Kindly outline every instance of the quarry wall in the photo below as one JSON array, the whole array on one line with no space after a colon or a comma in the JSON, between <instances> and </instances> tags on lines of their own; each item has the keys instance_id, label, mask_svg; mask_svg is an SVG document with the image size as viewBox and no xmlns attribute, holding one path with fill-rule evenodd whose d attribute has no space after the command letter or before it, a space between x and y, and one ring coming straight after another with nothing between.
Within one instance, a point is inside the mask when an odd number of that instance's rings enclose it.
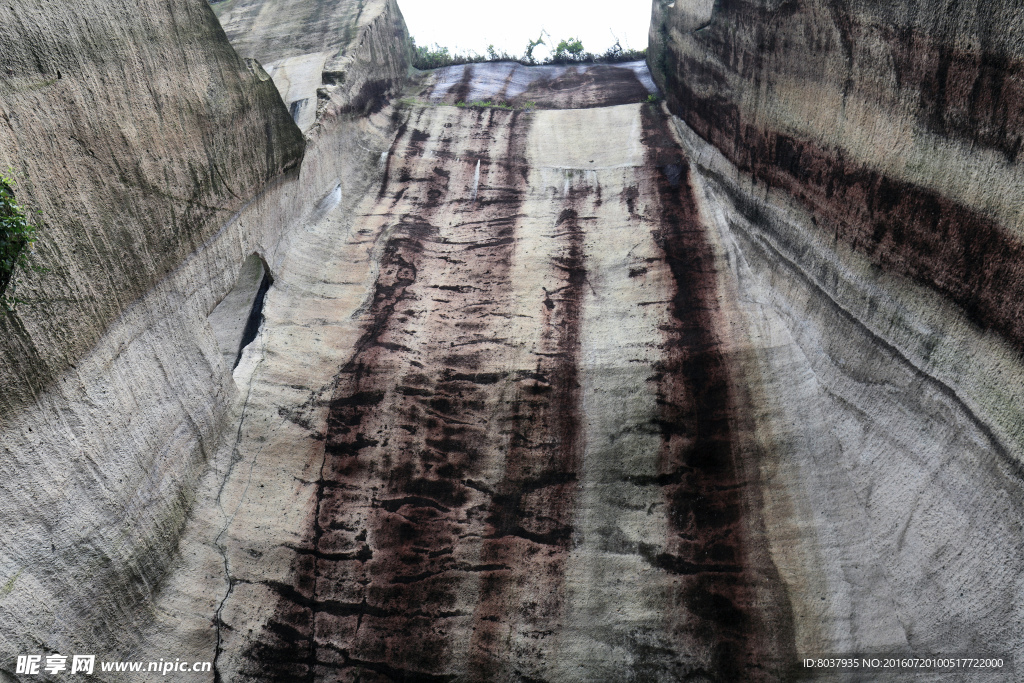
<instances>
[{"instance_id":1,"label":"quarry wall","mask_svg":"<svg viewBox=\"0 0 1024 683\"><path fill-rule=\"evenodd\" d=\"M654 0L647 65L526 68L498 63L411 74L408 35L396 1L177 0L25 2L0 6L0 164L19 171L18 199L43 210L38 262L50 271L24 275L27 303L0 320L0 679L13 681L16 654L89 651L149 661L178 652L215 663L210 680L337 680L613 679L624 671L641 680L788 680L798 656L851 652L1024 655L1024 302L1024 185L1019 167L1024 19L1011 3L788 0ZM503 97L510 109L455 107L457 101Z\"/></svg>"},{"instance_id":2,"label":"quarry wall","mask_svg":"<svg viewBox=\"0 0 1024 683\"><path fill-rule=\"evenodd\" d=\"M874 648L944 651L981 646L1019 652L1017 582L1004 571L1020 565L1020 476L1024 445L1022 430L1021 243L1020 91L1021 17L1002 3L655 2L647 61L666 99L715 235L724 252L738 326L750 335L739 347L756 400L767 508L776 561L791 590L798 650L855 651ZM799 564L816 567L813 581L797 578ZM972 530L981 529L1003 541L980 540Z\"/></svg>"},{"instance_id":3,"label":"quarry wall","mask_svg":"<svg viewBox=\"0 0 1024 683\"><path fill-rule=\"evenodd\" d=\"M260 63L238 56L206 1L122 3L98 1L82 3L21 2L0 10L0 165L18 173L17 200L42 212L37 262L48 272L20 274L24 304L0 317L0 450L3 454L1 519L7 531L0 554L0 575L4 576L2 676L11 676L18 652L127 651L153 619L152 604L194 505L197 484L220 440L238 388L208 316L234 286L246 259L256 254L274 270L281 264L281 241L302 216L312 214L325 197L338 196L377 172L380 151L368 155L354 142L368 134L342 121L312 142L305 139ZM374 6L351 24L348 42L362 45L380 7ZM343 114L350 100L339 95L335 114ZM334 44L339 56L350 46Z\"/></svg>"},{"instance_id":4,"label":"quarry wall","mask_svg":"<svg viewBox=\"0 0 1024 683\"><path fill-rule=\"evenodd\" d=\"M1023 437L1016 389L1004 374L1024 344L1021 287L1022 184L1017 155L1024 124L1020 117L1022 25L1017 11L988 3L958 4L954 10L939 2L870 6L859 3L765 2L653 3L650 64L672 110L699 137L718 149L748 184L748 194L795 207L808 227L808 236L868 268L867 278L884 284L899 307L914 308L903 289L912 289L924 298L908 316L925 324L905 323L885 335L931 373L944 376L1019 454ZM857 318L875 316L879 297L863 294ZM892 328L900 324L890 319L877 323ZM979 343L989 352L972 353Z\"/></svg>"}]
</instances>

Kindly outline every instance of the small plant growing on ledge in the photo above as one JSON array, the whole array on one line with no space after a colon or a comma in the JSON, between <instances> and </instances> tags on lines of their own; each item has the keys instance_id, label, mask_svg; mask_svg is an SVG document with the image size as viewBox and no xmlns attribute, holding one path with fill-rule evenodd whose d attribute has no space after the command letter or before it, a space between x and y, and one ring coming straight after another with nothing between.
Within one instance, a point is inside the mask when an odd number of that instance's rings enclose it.
<instances>
[{"instance_id":1,"label":"small plant growing on ledge","mask_svg":"<svg viewBox=\"0 0 1024 683\"><path fill-rule=\"evenodd\" d=\"M546 32L542 30L536 41L528 38L528 43L524 53L523 62L525 64L534 65L536 61L533 56L534 49L540 45L545 45L543 38L543 36Z\"/></svg>"},{"instance_id":2,"label":"small plant growing on ledge","mask_svg":"<svg viewBox=\"0 0 1024 683\"><path fill-rule=\"evenodd\" d=\"M18 269L45 272L46 269L34 265L29 261L34 252L33 247L37 239L37 227L30 222L23 207L17 203L14 192L15 185L14 172L9 170L6 174L0 171L0 307L8 311L13 310L16 305L25 301L15 296L16 287L19 282L16 277Z\"/></svg>"}]
</instances>

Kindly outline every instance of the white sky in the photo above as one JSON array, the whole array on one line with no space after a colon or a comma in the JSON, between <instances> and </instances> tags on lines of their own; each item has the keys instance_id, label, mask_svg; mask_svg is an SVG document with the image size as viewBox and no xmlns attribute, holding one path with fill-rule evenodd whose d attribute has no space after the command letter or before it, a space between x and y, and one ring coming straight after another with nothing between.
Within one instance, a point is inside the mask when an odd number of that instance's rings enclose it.
<instances>
[{"instance_id":1,"label":"white sky","mask_svg":"<svg viewBox=\"0 0 1024 683\"><path fill-rule=\"evenodd\" d=\"M493 44L499 52L503 49L514 56L523 55L528 39L536 39L543 28L550 36L543 37L547 45L536 48L533 55L541 60L548 55L548 46L563 39L579 37L588 52L602 53L615 42L612 31L624 47L641 50L647 46L651 9L650 0L502 0L397 0L410 32L420 46L437 44L462 52L473 51L485 55L488 44Z\"/></svg>"}]
</instances>

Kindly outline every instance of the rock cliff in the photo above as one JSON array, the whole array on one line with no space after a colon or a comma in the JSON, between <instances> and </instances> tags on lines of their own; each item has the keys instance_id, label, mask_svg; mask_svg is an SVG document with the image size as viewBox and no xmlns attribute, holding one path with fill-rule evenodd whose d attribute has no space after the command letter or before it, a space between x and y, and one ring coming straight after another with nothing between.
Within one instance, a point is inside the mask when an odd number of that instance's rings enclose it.
<instances>
[{"instance_id":1,"label":"rock cliff","mask_svg":"<svg viewBox=\"0 0 1024 683\"><path fill-rule=\"evenodd\" d=\"M52 270L27 281L35 302L4 318L0 447L5 459L0 562L0 678L17 681L16 654L83 653L146 662L172 657L212 664L197 681L304 680L784 681L800 676L799 657L844 653L1022 655L1024 388L1018 163L1019 20L1008 3L982 3L655 0L648 65L542 67L494 63L410 73L407 33L395 0L249 0L145 2L90 0L72 10L50 2L2 9L0 157L26 174L19 196L44 209L43 263ZM906 680L905 671L872 675L871 680ZM971 680L1015 680L998 671Z\"/></svg>"},{"instance_id":2,"label":"rock cliff","mask_svg":"<svg viewBox=\"0 0 1024 683\"><path fill-rule=\"evenodd\" d=\"M1022 567L1020 488L1024 445L1022 271L1020 116L1022 22L1016 9L1005 3L654 2L649 60L691 162L691 184L706 201L709 225L728 255L738 329L747 329L744 356L758 408L768 506L794 521L767 525L794 609L798 650L832 652L877 649L941 652L983 650L1020 653L1018 583L1010 578ZM797 579L797 565L814 566L815 580Z\"/></svg>"},{"instance_id":3,"label":"rock cliff","mask_svg":"<svg viewBox=\"0 0 1024 683\"><path fill-rule=\"evenodd\" d=\"M365 112L378 108L404 84L411 59L410 40L396 0L374 0L355 2L328 0L293 2L285 0L223 0L212 4L231 42L242 56L258 59L272 76L295 120L305 132L326 113Z\"/></svg>"},{"instance_id":4,"label":"rock cliff","mask_svg":"<svg viewBox=\"0 0 1024 683\"><path fill-rule=\"evenodd\" d=\"M248 399L216 460L223 465L206 479L186 542L190 549L162 595L164 619L151 642L215 642L216 671L223 680L614 680L622 674L673 681L701 671L733 677L760 670L766 679L783 677L794 659L790 607L764 533L759 488L745 484L754 458L728 347L721 339L715 249L700 228L697 198L680 183L680 150L666 115L648 100L640 67L600 68L608 93L595 92L590 68L562 67L540 73L531 108L459 107L448 104L450 73L434 73L392 113L400 122L376 187L353 209L333 208L308 225L268 298L266 332L249 359ZM478 65L459 78L472 91L486 94L517 70L506 65Z\"/></svg>"},{"instance_id":5,"label":"rock cliff","mask_svg":"<svg viewBox=\"0 0 1024 683\"><path fill-rule=\"evenodd\" d=\"M231 218L260 203L265 188L289 183L296 176L305 143L267 78L236 55L207 5L190 1L134 2L87 0L81 3L21 2L0 7L0 165L19 172L18 199L42 210L38 261L48 272L27 274L22 294L30 303L0 317L1 523L5 530L1 553L3 642L1 670L12 673L16 653L109 648L148 616L147 606L176 547L204 461L219 439L229 388L211 350L206 314L227 291L245 256L276 241L276 227L263 225L248 231Z\"/></svg>"},{"instance_id":6,"label":"rock cliff","mask_svg":"<svg viewBox=\"0 0 1024 683\"><path fill-rule=\"evenodd\" d=\"M49 271L25 274L21 295L30 302L0 316L0 451L3 455L1 519L6 531L0 554L3 637L0 677L14 677L15 654L91 652L112 657L129 653L154 618L153 604L195 504L197 484L222 436L230 406L240 397L230 366L236 354L222 352L224 315L210 317L222 300L255 299L237 286L252 258L276 270L289 229L321 202L374 176L381 149L372 152L374 127L338 126L324 145L307 144L264 69L234 51L209 5L193 0L133 3L98 0L71 5L30 1L0 7L0 164L19 173L18 200L43 211L37 262ZM359 149L322 163L319 149ZM307 167L322 172L312 180Z\"/></svg>"},{"instance_id":7,"label":"rock cliff","mask_svg":"<svg viewBox=\"0 0 1024 683\"><path fill-rule=\"evenodd\" d=\"M47 226L39 246L42 262L51 272L29 280L34 305L3 319L1 382L5 388L0 405L14 407L30 402L99 340L104 330L144 294L196 252L264 185L299 166L305 142L281 109L270 83L236 56L208 7L192 2L152 3L135 6L98 0L73 7L44 2L24 2L0 9L2 41L0 163L24 175L18 195L42 211ZM175 45L178 51L169 59L164 47Z\"/></svg>"}]
</instances>

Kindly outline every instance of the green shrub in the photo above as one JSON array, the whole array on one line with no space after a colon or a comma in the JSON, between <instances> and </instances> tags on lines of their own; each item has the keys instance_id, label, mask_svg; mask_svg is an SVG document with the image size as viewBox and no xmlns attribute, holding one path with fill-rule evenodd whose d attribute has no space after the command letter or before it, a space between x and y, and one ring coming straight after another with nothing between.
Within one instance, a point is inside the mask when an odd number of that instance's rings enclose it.
<instances>
[{"instance_id":1,"label":"green shrub","mask_svg":"<svg viewBox=\"0 0 1024 683\"><path fill-rule=\"evenodd\" d=\"M454 53L445 47L435 44L431 47L425 46L417 46L414 38L410 37L410 45L413 57L412 64L416 69L427 70L456 65L494 61L516 61L517 58L504 52L499 52L495 50L493 45L488 46L488 56L483 56L473 52L465 54Z\"/></svg>"},{"instance_id":2,"label":"green shrub","mask_svg":"<svg viewBox=\"0 0 1024 683\"><path fill-rule=\"evenodd\" d=\"M435 44L432 49L426 46L416 46L413 40L413 66L419 69L424 70L439 68L452 65L455 61L447 48Z\"/></svg>"},{"instance_id":3,"label":"green shrub","mask_svg":"<svg viewBox=\"0 0 1024 683\"><path fill-rule=\"evenodd\" d=\"M615 44L608 48L604 54L596 58L595 61L605 63L616 63L646 60L646 49L639 50L622 48L618 38Z\"/></svg>"},{"instance_id":4,"label":"green shrub","mask_svg":"<svg viewBox=\"0 0 1024 683\"><path fill-rule=\"evenodd\" d=\"M543 40L544 31L542 30L537 40L529 40L523 56L522 62L523 64L532 65L537 63L533 56L534 49L540 45L546 44Z\"/></svg>"},{"instance_id":5,"label":"green shrub","mask_svg":"<svg viewBox=\"0 0 1024 683\"><path fill-rule=\"evenodd\" d=\"M551 57L548 61L558 64L583 61L586 56L594 57L588 53L584 53L584 48L582 42L577 38L571 38L569 39L560 41Z\"/></svg>"},{"instance_id":6,"label":"green shrub","mask_svg":"<svg viewBox=\"0 0 1024 683\"><path fill-rule=\"evenodd\" d=\"M0 306L9 311L23 301L14 295L18 283L17 276L18 269L41 272L45 269L33 265L30 260L37 237L37 228L29 220L23 207L17 203L14 190L16 183L13 170L5 174L0 172Z\"/></svg>"}]
</instances>

